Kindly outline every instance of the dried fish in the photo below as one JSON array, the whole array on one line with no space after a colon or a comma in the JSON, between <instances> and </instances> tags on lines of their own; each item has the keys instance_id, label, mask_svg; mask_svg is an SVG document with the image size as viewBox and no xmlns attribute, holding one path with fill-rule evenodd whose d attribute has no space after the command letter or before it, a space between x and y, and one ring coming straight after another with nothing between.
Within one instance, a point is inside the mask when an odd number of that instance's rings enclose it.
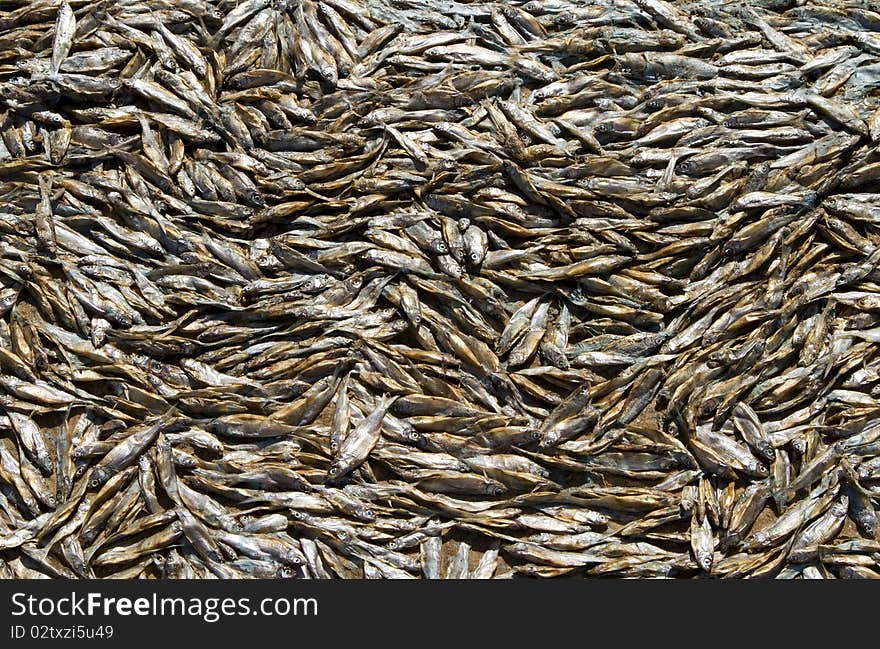
<instances>
[{"instance_id":1,"label":"dried fish","mask_svg":"<svg viewBox=\"0 0 880 649\"><path fill-rule=\"evenodd\" d=\"M63 1L3 6L0 28L7 51L0 69L0 562L7 574L61 578L496 578L530 576L876 578L880 458L880 209L878 16L867 4L603 2L426 3L344 0L85 4Z\"/></svg>"}]
</instances>

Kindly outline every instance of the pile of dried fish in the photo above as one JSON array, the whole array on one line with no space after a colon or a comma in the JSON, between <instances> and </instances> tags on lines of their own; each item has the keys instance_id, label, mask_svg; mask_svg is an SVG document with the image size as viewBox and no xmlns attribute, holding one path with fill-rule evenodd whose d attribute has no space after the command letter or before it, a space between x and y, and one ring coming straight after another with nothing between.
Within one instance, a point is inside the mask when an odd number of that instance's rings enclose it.
<instances>
[{"instance_id":1,"label":"pile of dried fish","mask_svg":"<svg viewBox=\"0 0 880 649\"><path fill-rule=\"evenodd\" d=\"M880 14L869 2L561 0L497 3L450 0L3 0L0 21L0 573L4 577L194 578L290 577L471 578L531 576L880 578L877 519L880 479Z\"/></svg>"}]
</instances>

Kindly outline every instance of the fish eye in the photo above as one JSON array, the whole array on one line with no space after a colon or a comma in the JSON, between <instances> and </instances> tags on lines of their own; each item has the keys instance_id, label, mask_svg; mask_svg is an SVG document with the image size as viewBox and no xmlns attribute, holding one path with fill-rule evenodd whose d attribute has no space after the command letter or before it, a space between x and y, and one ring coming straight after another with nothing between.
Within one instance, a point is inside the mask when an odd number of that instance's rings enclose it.
<instances>
[{"instance_id":1,"label":"fish eye","mask_svg":"<svg viewBox=\"0 0 880 649\"><path fill-rule=\"evenodd\" d=\"M570 24L575 22L576 18L573 14L569 13L560 13L555 17L554 21L556 25L562 27Z\"/></svg>"},{"instance_id":2,"label":"fish eye","mask_svg":"<svg viewBox=\"0 0 880 649\"><path fill-rule=\"evenodd\" d=\"M286 553L285 554L285 558L288 563L292 564L297 566L302 565L302 561L295 552L291 551Z\"/></svg>"}]
</instances>

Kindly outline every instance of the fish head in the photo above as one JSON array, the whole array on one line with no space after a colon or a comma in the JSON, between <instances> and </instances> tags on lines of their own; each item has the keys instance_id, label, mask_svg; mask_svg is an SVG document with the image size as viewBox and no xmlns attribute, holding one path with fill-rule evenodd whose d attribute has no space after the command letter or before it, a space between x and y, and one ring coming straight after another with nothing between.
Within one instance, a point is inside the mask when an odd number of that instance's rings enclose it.
<instances>
[{"instance_id":1,"label":"fish head","mask_svg":"<svg viewBox=\"0 0 880 649\"><path fill-rule=\"evenodd\" d=\"M708 551L697 551L695 557L700 568L706 572L711 572L713 561L713 556L712 552Z\"/></svg>"}]
</instances>

